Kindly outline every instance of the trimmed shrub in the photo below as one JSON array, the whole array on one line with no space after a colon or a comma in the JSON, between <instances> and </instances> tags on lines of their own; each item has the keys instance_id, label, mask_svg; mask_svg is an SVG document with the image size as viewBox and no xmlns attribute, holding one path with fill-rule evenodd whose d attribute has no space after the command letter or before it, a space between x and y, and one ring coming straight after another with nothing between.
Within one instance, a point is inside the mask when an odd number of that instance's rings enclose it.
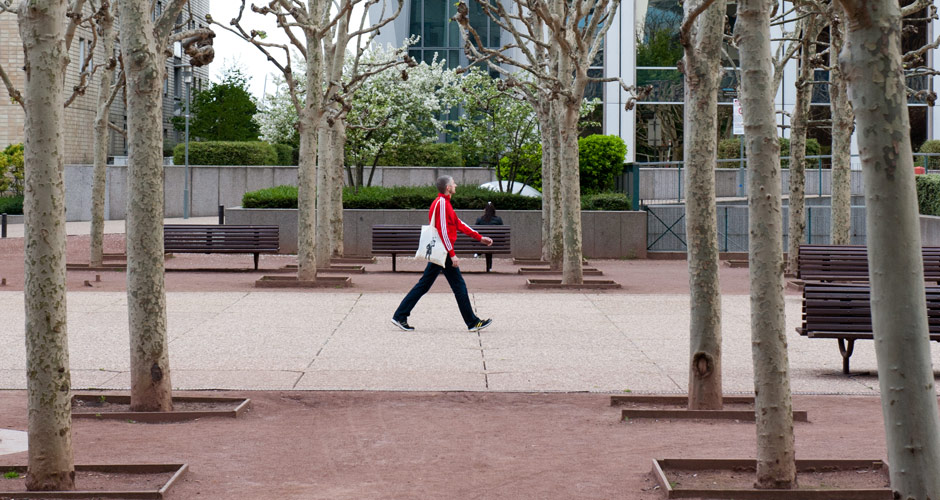
<instances>
[{"instance_id":1,"label":"trimmed shrub","mask_svg":"<svg viewBox=\"0 0 940 500\"><path fill-rule=\"evenodd\" d=\"M622 193L607 192L582 196L581 203L581 210L627 211L631 210L631 201L628 196Z\"/></svg>"},{"instance_id":2,"label":"trimmed shrub","mask_svg":"<svg viewBox=\"0 0 940 500\"><path fill-rule=\"evenodd\" d=\"M275 165L278 161L278 153L271 144L263 142L208 141L190 142L189 147L189 165ZM174 150L174 164L180 165L185 163L184 151L184 144L177 144Z\"/></svg>"},{"instance_id":3,"label":"trimmed shrub","mask_svg":"<svg viewBox=\"0 0 940 500\"><path fill-rule=\"evenodd\" d=\"M298 188L294 186L283 185L245 193L242 200L242 206L246 208L297 208Z\"/></svg>"},{"instance_id":4,"label":"trimmed shrub","mask_svg":"<svg viewBox=\"0 0 940 500\"><path fill-rule=\"evenodd\" d=\"M344 188L343 201L344 208L351 209L428 209L431 203L438 195L437 190L430 185L420 187L362 187L357 194L350 188ZM488 202L492 202L498 210L541 210L541 199L487 190L476 187L460 187L451 200L455 209L483 210ZM242 206L246 208L297 208L297 188L293 186L277 186L247 193L243 197ZM630 210L631 204L627 196L616 192L582 196L582 210Z\"/></svg>"},{"instance_id":5,"label":"trimmed shrub","mask_svg":"<svg viewBox=\"0 0 940 500\"><path fill-rule=\"evenodd\" d=\"M0 197L0 214L5 213L11 215L23 215L23 208L24 196L18 195L19 196L5 197Z\"/></svg>"},{"instance_id":6,"label":"trimmed shrub","mask_svg":"<svg viewBox=\"0 0 940 500\"><path fill-rule=\"evenodd\" d=\"M277 160L276 164L280 166L296 166L295 157L295 148L291 145L278 143L273 145L277 155Z\"/></svg>"},{"instance_id":7,"label":"trimmed shrub","mask_svg":"<svg viewBox=\"0 0 940 500\"><path fill-rule=\"evenodd\" d=\"M925 175L919 175L915 176L919 213L925 215L940 216L940 174L927 174Z\"/></svg>"},{"instance_id":8,"label":"trimmed shrub","mask_svg":"<svg viewBox=\"0 0 940 500\"><path fill-rule=\"evenodd\" d=\"M917 151L921 153L940 153L940 140L926 140ZM928 162L928 169L935 169L940 168L940 156L930 156ZM923 157L915 157L915 166L923 166Z\"/></svg>"},{"instance_id":9,"label":"trimmed shrub","mask_svg":"<svg viewBox=\"0 0 940 500\"><path fill-rule=\"evenodd\" d=\"M456 143L428 143L424 144L403 145L387 150L382 155L378 165L389 166L464 166L462 148Z\"/></svg>"},{"instance_id":10,"label":"trimmed shrub","mask_svg":"<svg viewBox=\"0 0 940 500\"><path fill-rule=\"evenodd\" d=\"M578 142L579 148L579 163L581 192L587 194L598 193L612 190L615 185L615 178L622 172L627 148L624 142L619 136L595 134L580 138Z\"/></svg>"},{"instance_id":11,"label":"trimmed shrub","mask_svg":"<svg viewBox=\"0 0 940 500\"><path fill-rule=\"evenodd\" d=\"M23 194L24 180L25 173L24 166L24 147L22 143L8 145L0 154L0 194L7 193L15 196Z\"/></svg>"}]
</instances>

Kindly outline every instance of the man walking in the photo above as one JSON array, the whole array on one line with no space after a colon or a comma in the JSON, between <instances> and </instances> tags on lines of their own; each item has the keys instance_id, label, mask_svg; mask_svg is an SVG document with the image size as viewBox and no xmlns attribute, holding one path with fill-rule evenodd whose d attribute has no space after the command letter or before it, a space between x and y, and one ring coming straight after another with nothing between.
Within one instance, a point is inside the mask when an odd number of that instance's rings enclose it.
<instances>
[{"instance_id":1,"label":"man walking","mask_svg":"<svg viewBox=\"0 0 940 500\"><path fill-rule=\"evenodd\" d=\"M493 242L491 238L483 237L458 218L451 204L451 196L455 193L457 185L451 176L443 176L437 179L436 186L440 194L431 205L429 213L429 221L434 214L435 226L448 253L444 268L429 261L422 277L406 296L395 312L391 321L402 330L411 332L415 329L407 323L407 318L419 300L431 287L439 274L443 272L454 294L463 319L470 331L478 331L487 327L492 323L491 319L481 320L473 311L468 295L467 288L459 268L459 260L454 250L458 230L490 247Z\"/></svg>"}]
</instances>

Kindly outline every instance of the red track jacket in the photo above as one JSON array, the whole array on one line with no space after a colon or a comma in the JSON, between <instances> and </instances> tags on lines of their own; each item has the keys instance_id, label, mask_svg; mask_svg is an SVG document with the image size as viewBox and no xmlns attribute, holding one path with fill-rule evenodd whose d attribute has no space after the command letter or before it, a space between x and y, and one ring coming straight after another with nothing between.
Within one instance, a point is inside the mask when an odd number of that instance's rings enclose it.
<instances>
[{"instance_id":1,"label":"red track jacket","mask_svg":"<svg viewBox=\"0 0 940 500\"><path fill-rule=\"evenodd\" d=\"M431 220L431 216L435 214L435 226L441 236L442 241L450 257L455 257L454 242L456 241L458 229L465 234L479 241L483 237L458 218L450 202L450 196L441 193L432 203L429 213L429 221Z\"/></svg>"}]
</instances>

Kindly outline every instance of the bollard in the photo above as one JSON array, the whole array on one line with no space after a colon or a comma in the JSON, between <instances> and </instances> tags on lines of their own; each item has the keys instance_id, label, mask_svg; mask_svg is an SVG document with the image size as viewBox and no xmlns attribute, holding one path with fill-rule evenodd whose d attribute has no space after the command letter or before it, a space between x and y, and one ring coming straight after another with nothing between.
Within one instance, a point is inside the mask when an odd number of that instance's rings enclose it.
<instances>
[{"instance_id":1,"label":"bollard","mask_svg":"<svg viewBox=\"0 0 940 500\"><path fill-rule=\"evenodd\" d=\"M5 238L7 237L7 215L7 213L0 214L0 237Z\"/></svg>"},{"instance_id":2,"label":"bollard","mask_svg":"<svg viewBox=\"0 0 940 500\"><path fill-rule=\"evenodd\" d=\"M6 286L7 282L6 278L2 278L1 280L0 278L0 286Z\"/></svg>"},{"instance_id":3,"label":"bollard","mask_svg":"<svg viewBox=\"0 0 940 500\"><path fill-rule=\"evenodd\" d=\"M101 282L101 278L100 274L96 274L95 277L95 282Z\"/></svg>"},{"instance_id":4,"label":"bollard","mask_svg":"<svg viewBox=\"0 0 940 500\"><path fill-rule=\"evenodd\" d=\"M219 205L218 208L218 224L220 225L224 225L224 205Z\"/></svg>"}]
</instances>

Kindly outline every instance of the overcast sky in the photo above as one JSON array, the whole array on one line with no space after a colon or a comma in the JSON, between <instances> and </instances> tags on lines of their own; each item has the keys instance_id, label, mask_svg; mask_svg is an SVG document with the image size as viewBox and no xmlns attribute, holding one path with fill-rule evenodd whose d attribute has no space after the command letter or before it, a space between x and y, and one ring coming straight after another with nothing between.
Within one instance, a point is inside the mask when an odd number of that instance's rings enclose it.
<instances>
[{"instance_id":1,"label":"overcast sky","mask_svg":"<svg viewBox=\"0 0 940 500\"><path fill-rule=\"evenodd\" d=\"M217 34L213 42L215 53L215 60L210 66L210 78L214 81L218 81L223 69L233 64L237 64L249 78L250 91L259 101L262 97L267 75L267 93L273 93L272 74L279 74L279 70L254 46L231 33L216 26L211 27ZM268 36L266 41L281 43L287 43L287 38L277 26L272 15L264 16L251 12L250 7L252 0L248 0L241 24L246 31L256 29L265 31ZM211 14L215 22L228 26L229 21L237 16L241 0L216 0L211 3ZM271 52L283 62L283 50L275 49ZM260 0L254 0L256 4L261 4Z\"/></svg>"},{"instance_id":2,"label":"overcast sky","mask_svg":"<svg viewBox=\"0 0 940 500\"><path fill-rule=\"evenodd\" d=\"M238 65L249 78L250 91L258 100L262 98L267 80L266 90L268 94L273 94L272 74L281 74L274 64L270 63L258 48L214 24L211 28L217 33L213 43L216 57L210 67L210 77L212 81L218 81L223 70L234 63ZM246 0L247 4L242 16L241 25L248 33L252 29L265 31L267 35L266 42L288 44L287 36L277 26L273 15L260 15L250 10L251 2L261 5L267 3L262 0ZM242 0L215 0L210 4L211 16L217 22L229 27L230 20L237 16ZM271 49L271 53L283 63L285 59L283 49ZM359 19L359 8L353 8L353 19ZM300 31L295 29L297 36L302 38Z\"/></svg>"}]
</instances>

